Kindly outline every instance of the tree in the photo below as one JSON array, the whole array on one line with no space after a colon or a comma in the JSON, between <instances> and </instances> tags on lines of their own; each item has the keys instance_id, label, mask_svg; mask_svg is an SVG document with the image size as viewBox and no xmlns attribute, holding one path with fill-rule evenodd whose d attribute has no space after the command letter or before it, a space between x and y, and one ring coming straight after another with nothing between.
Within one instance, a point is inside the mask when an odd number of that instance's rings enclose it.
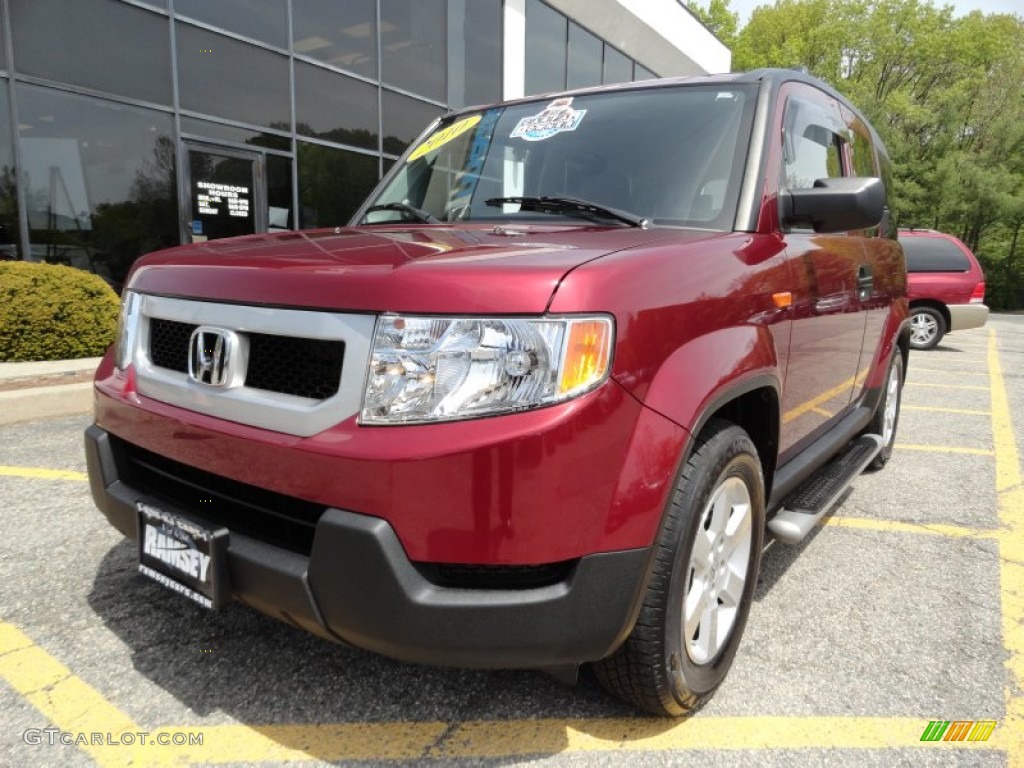
<instances>
[{"instance_id":1,"label":"tree","mask_svg":"<svg viewBox=\"0 0 1024 768\"><path fill-rule=\"evenodd\" d=\"M693 15L699 20L726 45L731 47L736 38L739 21L739 15L729 10L729 0L709 0L707 8L693 0L689 0L686 5Z\"/></svg>"}]
</instances>

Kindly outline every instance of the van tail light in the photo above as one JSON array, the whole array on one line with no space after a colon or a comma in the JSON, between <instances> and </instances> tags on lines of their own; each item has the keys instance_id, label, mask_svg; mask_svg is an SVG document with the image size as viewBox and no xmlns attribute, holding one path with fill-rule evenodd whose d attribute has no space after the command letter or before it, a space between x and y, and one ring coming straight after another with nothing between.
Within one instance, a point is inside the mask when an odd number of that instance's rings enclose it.
<instances>
[{"instance_id":1,"label":"van tail light","mask_svg":"<svg viewBox=\"0 0 1024 768\"><path fill-rule=\"evenodd\" d=\"M985 282L982 281L977 283L973 290L970 300L970 303L983 303L985 295Z\"/></svg>"}]
</instances>

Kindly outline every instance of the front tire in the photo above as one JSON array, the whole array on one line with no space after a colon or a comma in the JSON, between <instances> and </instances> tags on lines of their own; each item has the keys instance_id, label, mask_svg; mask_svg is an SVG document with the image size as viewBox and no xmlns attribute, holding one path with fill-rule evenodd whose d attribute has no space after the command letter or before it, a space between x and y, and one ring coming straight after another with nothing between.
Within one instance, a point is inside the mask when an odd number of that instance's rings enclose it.
<instances>
[{"instance_id":1,"label":"front tire","mask_svg":"<svg viewBox=\"0 0 1024 768\"><path fill-rule=\"evenodd\" d=\"M946 333L946 323L942 313L933 307L925 306L921 306L911 309L911 332L910 345L913 350L926 350L935 348Z\"/></svg>"},{"instance_id":2,"label":"front tire","mask_svg":"<svg viewBox=\"0 0 1024 768\"><path fill-rule=\"evenodd\" d=\"M653 571L635 627L625 642L613 655L593 665L597 678L610 692L644 710L660 716L684 716L700 706L722 682L734 658L747 619L758 572L765 527L764 483L756 449L744 429L716 418L708 424L683 469L658 536Z\"/></svg>"}]
</instances>

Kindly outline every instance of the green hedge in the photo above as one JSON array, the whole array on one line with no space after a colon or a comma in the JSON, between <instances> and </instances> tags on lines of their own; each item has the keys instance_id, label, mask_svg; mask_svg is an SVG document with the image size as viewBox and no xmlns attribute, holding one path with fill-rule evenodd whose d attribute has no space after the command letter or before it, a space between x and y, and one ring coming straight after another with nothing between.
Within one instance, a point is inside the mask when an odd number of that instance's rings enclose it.
<instances>
[{"instance_id":1,"label":"green hedge","mask_svg":"<svg viewBox=\"0 0 1024 768\"><path fill-rule=\"evenodd\" d=\"M101 355L114 340L119 312L119 300L116 294L99 276L71 267L41 263L15 261L0 263L0 362L73 359Z\"/></svg>"}]
</instances>

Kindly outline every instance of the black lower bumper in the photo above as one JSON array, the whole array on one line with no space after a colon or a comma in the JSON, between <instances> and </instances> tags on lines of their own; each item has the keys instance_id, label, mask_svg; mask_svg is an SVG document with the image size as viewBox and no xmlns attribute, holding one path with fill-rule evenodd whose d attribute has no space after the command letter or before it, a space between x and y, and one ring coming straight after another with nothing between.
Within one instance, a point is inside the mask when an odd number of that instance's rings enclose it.
<instances>
[{"instance_id":1,"label":"black lower bumper","mask_svg":"<svg viewBox=\"0 0 1024 768\"><path fill-rule=\"evenodd\" d=\"M419 663L480 668L548 668L576 664L608 656L625 638L635 621L648 570L651 548L594 554L580 558L560 582L524 589L470 589L441 586L427 579L410 561L389 522L377 518L328 507L317 523L309 557L232 532L228 549L228 569L232 596L264 613L325 637L401 660ZM86 430L85 444L90 483L94 501L115 528L137 541L136 501L144 494L121 480L110 435L94 425ZM202 521L202 515L173 499L162 499L169 507Z\"/></svg>"}]
</instances>

